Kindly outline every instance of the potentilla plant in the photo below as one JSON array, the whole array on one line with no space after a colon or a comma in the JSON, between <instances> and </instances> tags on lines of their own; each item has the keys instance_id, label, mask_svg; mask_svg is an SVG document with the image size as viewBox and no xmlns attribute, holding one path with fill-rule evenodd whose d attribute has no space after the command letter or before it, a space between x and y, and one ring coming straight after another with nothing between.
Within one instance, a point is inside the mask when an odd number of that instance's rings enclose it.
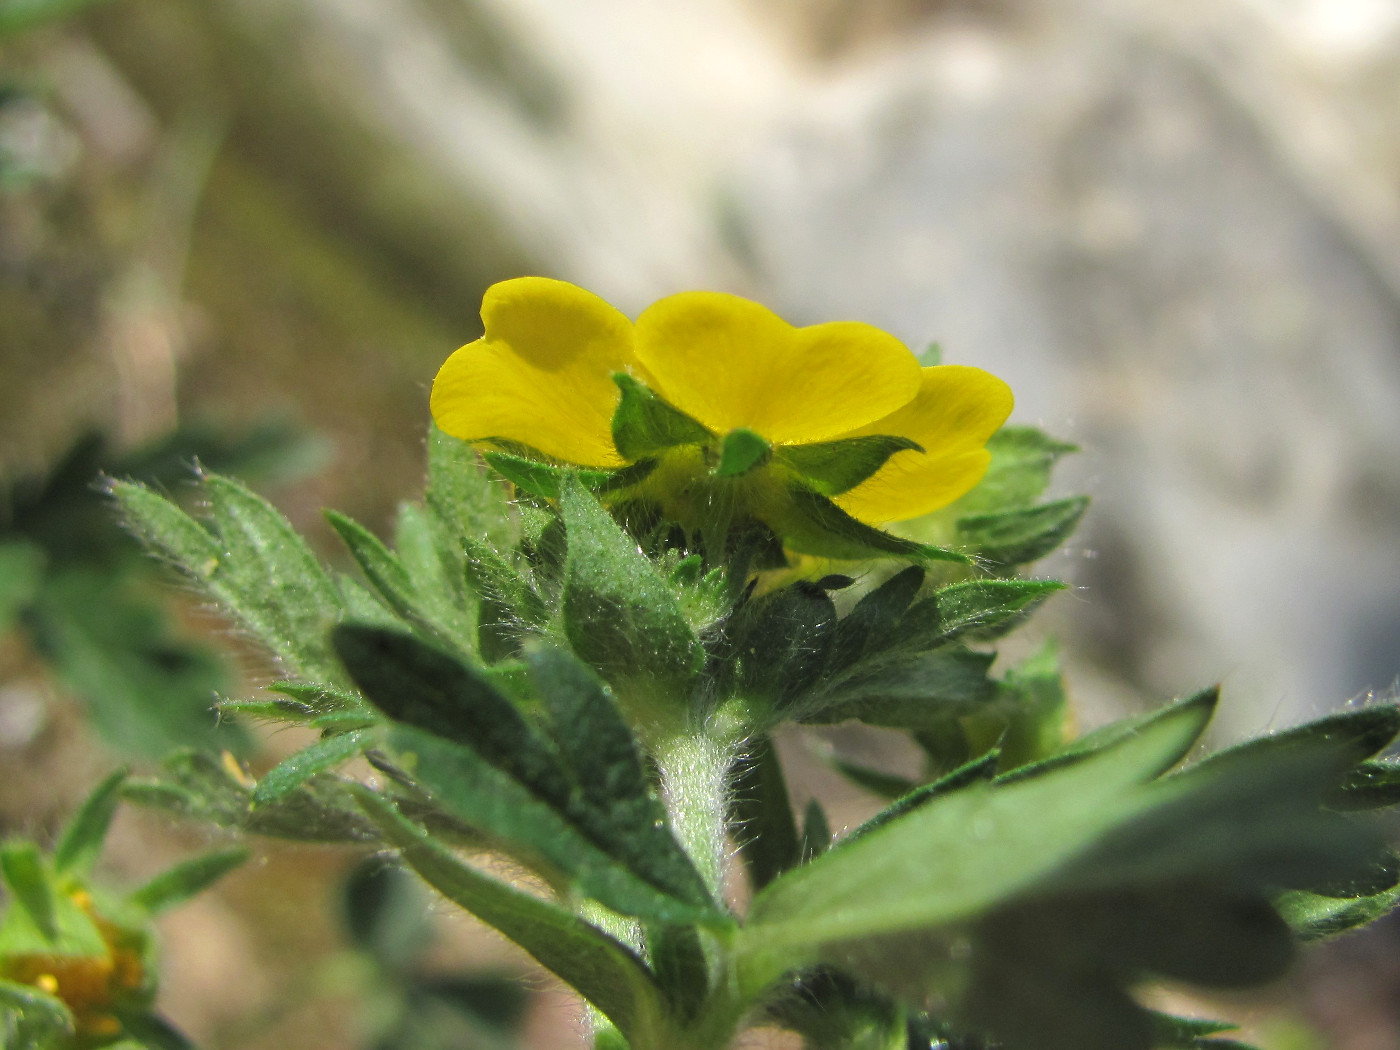
<instances>
[{"instance_id":1,"label":"potentilla plant","mask_svg":"<svg viewBox=\"0 0 1400 1050\"><path fill-rule=\"evenodd\" d=\"M566 283L527 277L491 287L483 305L485 336L452 354L434 382L426 500L402 506L391 547L345 516L329 514L360 572L327 570L274 508L227 477L202 476L208 512L198 521L153 490L116 480L110 488L130 527L275 656L282 674L264 699L223 701L224 715L306 724L320 739L256 779L212 756L187 751L170 759L161 778L128 783L128 798L250 833L354 844L393 855L446 898L511 938L586 1000L593 1046L637 1050L721 1050L752 1026L789 1029L815 1050L1002 1047L1006 1050L1226 1050L1230 1025L1155 1013L1135 996L1159 979L1220 990L1261 984L1284 973L1299 941L1337 934L1379 917L1400 897L1400 867L1371 811L1400 803L1400 764L1378 757L1400 729L1395 705L1370 705L1204 757L1189 758L1212 713L1214 690L1073 739L1053 648L1008 665L993 646L1062 585L1024 575L1030 563L1063 545L1086 508L1084 499L1043 499L1061 444L1030 428L1003 426L1013 402L1006 384L974 367L926 363L881 330L848 321L795 329L758 304L729 295L690 292L660 300L633 322L595 296ZM781 727L853 721L906 733L925 757L919 778L841 762L839 769L890 803L866 823L833 836L819 801L795 815L771 735Z\"/></svg>"}]
</instances>

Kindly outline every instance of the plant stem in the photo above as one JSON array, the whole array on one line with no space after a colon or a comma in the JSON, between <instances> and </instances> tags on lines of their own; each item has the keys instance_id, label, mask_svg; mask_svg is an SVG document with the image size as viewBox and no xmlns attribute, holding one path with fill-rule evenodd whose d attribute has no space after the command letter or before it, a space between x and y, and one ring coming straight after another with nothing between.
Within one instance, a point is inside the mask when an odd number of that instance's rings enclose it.
<instances>
[{"instance_id":1,"label":"plant stem","mask_svg":"<svg viewBox=\"0 0 1400 1050\"><path fill-rule=\"evenodd\" d=\"M726 848L725 838L727 777L733 750L701 729L688 728L664 737L655 744L653 754L661 775L662 797L675 833L717 901L723 901Z\"/></svg>"}]
</instances>

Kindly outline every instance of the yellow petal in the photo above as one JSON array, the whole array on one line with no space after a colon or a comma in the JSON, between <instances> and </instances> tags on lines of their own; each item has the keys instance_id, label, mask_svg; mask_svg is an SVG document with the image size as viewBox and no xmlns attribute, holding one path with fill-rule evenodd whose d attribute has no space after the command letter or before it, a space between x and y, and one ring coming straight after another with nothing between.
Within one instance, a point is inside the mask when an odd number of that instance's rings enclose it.
<instances>
[{"instance_id":1,"label":"yellow petal","mask_svg":"<svg viewBox=\"0 0 1400 1050\"><path fill-rule=\"evenodd\" d=\"M744 426L776 444L810 443L835 437L887 415L911 400L919 390L920 370L912 353L896 338L869 325L855 322L837 322L796 329L761 305L733 295L709 292L685 292L662 299L644 311L636 323L636 353L664 399L721 435Z\"/></svg>"},{"instance_id":2,"label":"yellow petal","mask_svg":"<svg viewBox=\"0 0 1400 1050\"><path fill-rule=\"evenodd\" d=\"M430 409L441 430L467 441L502 439L525 444L560 460L584 466L608 467L622 464L611 438L611 419L620 394L611 377L615 371L639 371L633 351L633 329L627 317L595 295L565 282L537 277L524 277L495 284L485 292L481 313L486 331L482 338L457 350L442 366L433 384Z\"/></svg>"},{"instance_id":3,"label":"yellow petal","mask_svg":"<svg viewBox=\"0 0 1400 1050\"><path fill-rule=\"evenodd\" d=\"M923 379L918 395L905 407L848 435L883 434L907 437L919 443L925 452L905 451L896 453L874 476L834 500L846 511L864 522L875 523L911 519L948 505L971 489L984 475L991 456L984 447L988 438L1003 424L1013 407L1013 395L1006 383L983 370L968 366L942 365L923 369Z\"/></svg>"}]
</instances>

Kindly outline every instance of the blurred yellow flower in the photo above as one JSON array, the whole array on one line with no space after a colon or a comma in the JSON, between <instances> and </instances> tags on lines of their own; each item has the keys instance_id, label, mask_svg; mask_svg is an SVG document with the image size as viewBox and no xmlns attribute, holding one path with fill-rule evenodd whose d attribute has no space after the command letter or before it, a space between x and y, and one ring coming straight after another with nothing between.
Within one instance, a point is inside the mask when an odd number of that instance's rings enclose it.
<instances>
[{"instance_id":1,"label":"blurred yellow flower","mask_svg":"<svg viewBox=\"0 0 1400 1050\"><path fill-rule=\"evenodd\" d=\"M906 440L873 474L843 491L827 491L834 503L862 522L877 524L920 516L954 501L981 480L990 458L984 444L1010 413L1013 397L1005 382L977 368L951 365L922 367L904 343L871 325L843 321L796 328L758 303L720 292L686 292L660 299L633 322L600 298L567 282L527 276L496 284L486 291L481 312L486 334L452 354L436 376L431 397L432 414L443 431L467 441L527 447L565 464L606 469L628 465L614 441L614 416L622 394L614 374L627 374L703 428L705 454L697 457L693 443L656 476L673 476L715 459L730 434L747 432L760 436L775 453L876 435Z\"/></svg>"}]
</instances>

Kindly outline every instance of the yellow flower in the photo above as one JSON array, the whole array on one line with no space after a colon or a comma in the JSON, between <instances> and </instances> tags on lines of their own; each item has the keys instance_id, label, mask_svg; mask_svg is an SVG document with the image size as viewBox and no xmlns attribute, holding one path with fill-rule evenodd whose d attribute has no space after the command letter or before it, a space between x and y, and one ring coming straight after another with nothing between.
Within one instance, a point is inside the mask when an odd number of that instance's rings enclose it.
<instances>
[{"instance_id":1,"label":"yellow flower","mask_svg":"<svg viewBox=\"0 0 1400 1050\"><path fill-rule=\"evenodd\" d=\"M843 321L796 328L756 302L717 292L686 292L660 299L632 322L602 299L569 283L529 276L497 284L487 290L482 306L484 337L457 350L440 369L432 389L431 410L441 430L466 441L533 448L551 459L583 467L613 469L629 464L614 441L614 416L622 396L616 373L630 376L701 427L700 440L670 455L657 477L711 469L730 435L760 436L778 461L793 464L834 442L876 436L904 439L872 474L849 487L815 486L848 514L869 525L918 517L952 502L980 481L990 459L984 443L1011 413L1012 393L1003 381L977 368L951 365L924 367L898 339L868 324Z\"/></svg>"}]
</instances>

